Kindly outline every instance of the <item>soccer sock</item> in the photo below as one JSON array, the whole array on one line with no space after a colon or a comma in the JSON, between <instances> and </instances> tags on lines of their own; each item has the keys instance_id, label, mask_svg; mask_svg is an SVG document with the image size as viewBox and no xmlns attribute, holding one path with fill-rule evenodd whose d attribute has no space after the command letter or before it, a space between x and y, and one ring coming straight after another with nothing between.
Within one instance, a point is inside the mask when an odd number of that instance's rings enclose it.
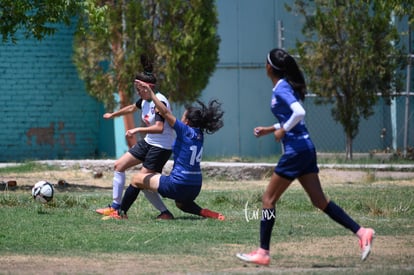
<instances>
[{"instance_id":1,"label":"soccer sock","mask_svg":"<svg viewBox=\"0 0 414 275\"><path fill-rule=\"evenodd\" d=\"M131 185L129 185L125 192L125 193L123 197L120 209L126 213L130 208L139 195L140 189L136 188Z\"/></svg>"},{"instance_id":2,"label":"soccer sock","mask_svg":"<svg viewBox=\"0 0 414 275\"><path fill-rule=\"evenodd\" d=\"M120 207L119 206L121 203L123 190L125 185L125 172L114 171L113 186L113 200L112 207L116 209L117 209L117 207L113 207L116 206Z\"/></svg>"},{"instance_id":3,"label":"soccer sock","mask_svg":"<svg viewBox=\"0 0 414 275\"><path fill-rule=\"evenodd\" d=\"M192 202L188 202L184 203L178 202L176 200L176 206L181 210L184 212L196 215L201 215L202 208L193 201Z\"/></svg>"},{"instance_id":4,"label":"soccer sock","mask_svg":"<svg viewBox=\"0 0 414 275\"><path fill-rule=\"evenodd\" d=\"M265 250L270 250L270 241L273 227L275 222L276 216L275 208L272 208L268 209L264 208L263 210L262 208L262 215L260 225L260 248L264 249Z\"/></svg>"},{"instance_id":5,"label":"soccer sock","mask_svg":"<svg viewBox=\"0 0 414 275\"><path fill-rule=\"evenodd\" d=\"M358 224L346 213L345 213L343 209L337 205L332 201L330 201L327 206L323 211L331 218L335 221L351 231L352 231L355 235L360 228L361 228L359 224Z\"/></svg>"},{"instance_id":6,"label":"soccer sock","mask_svg":"<svg viewBox=\"0 0 414 275\"><path fill-rule=\"evenodd\" d=\"M155 208L161 212L168 210L164 203L160 197L159 194L150 190L142 190L145 196L148 200Z\"/></svg>"}]
</instances>

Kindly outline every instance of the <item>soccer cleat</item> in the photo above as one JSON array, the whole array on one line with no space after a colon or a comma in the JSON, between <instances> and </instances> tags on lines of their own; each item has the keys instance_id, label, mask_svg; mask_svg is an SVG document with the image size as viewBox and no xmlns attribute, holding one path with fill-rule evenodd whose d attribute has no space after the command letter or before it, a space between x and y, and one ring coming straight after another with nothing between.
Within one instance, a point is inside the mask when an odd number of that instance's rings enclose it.
<instances>
[{"instance_id":1,"label":"soccer cleat","mask_svg":"<svg viewBox=\"0 0 414 275\"><path fill-rule=\"evenodd\" d=\"M97 213L105 216L110 216L112 213L117 211L117 209L111 207L111 205L108 205L108 207L97 209L96 210Z\"/></svg>"},{"instance_id":2,"label":"soccer cleat","mask_svg":"<svg viewBox=\"0 0 414 275\"><path fill-rule=\"evenodd\" d=\"M128 217L126 213L122 210L116 210L118 211L114 211L111 215L109 215L110 218L119 220L124 219L128 219Z\"/></svg>"},{"instance_id":3,"label":"soccer cleat","mask_svg":"<svg viewBox=\"0 0 414 275\"><path fill-rule=\"evenodd\" d=\"M270 258L269 251L261 248L258 249L248 254L241 253L237 253L236 256L236 257L245 262L251 263L259 265L263 265L268 266L270 262Z\"/></svg>"},{"instance_id":4,"label":"soccer cleat","mask_svg":"<svg viewBox=\"0 0 414 275\"><path fill-rule=\"evenodd\" d=\"M370 254L372 247L373 240L375 237L375 231L371 228L365 228L365 231L361 238L359 240L359 244L362 251L362 253L361 260L363 261L367 259Z\"/></svg>"},{"instance_id":5,"label":"soccer cleat","mask_svg":"<svg viewBox=\"0 0 414 275\"><path fill-rule=\"evenodd\" d=\"M156 217L156 219L163 220L170 220L174 219L174 217L170 211L167 210L162 212Z\"/></svg>"},{"instance_id":6,"label":"soccer cleat","mask_svg":"<svg viewBox=\"0 0 414 275\"><path fill-rule=\"evenodd\" d=\"M212 211L208 209L203 209L200 211L200 215L204 217L209 218L217 219L223 221L225 220L225 216L220 213Z\"/></svg>"}]
</instances>

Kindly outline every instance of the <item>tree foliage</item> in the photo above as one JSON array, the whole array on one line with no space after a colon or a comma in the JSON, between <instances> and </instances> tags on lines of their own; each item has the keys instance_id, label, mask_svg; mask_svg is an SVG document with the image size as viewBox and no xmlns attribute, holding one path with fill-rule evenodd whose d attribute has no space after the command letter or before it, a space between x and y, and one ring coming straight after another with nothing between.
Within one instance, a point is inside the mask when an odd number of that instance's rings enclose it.
<instances>
[{"instance_id":1,"label":"tree foliage","mask_svg":"<svg viewBox=\"0 0 414 275\"><path fill-rule=\"evenodd\" d=\"M346 157L352 159L352 141L358 134L360 119L366 119L373 114L373 107L379 99L379 94L388 104L392 97L392 93L399 90L399 76L396 72L402 65L401 52L397 47L399 37L396 27L390 24L391 10L384 9L382 5L377 5L375 1L343 0L316 0L312 2L295 0L295 9L307 19L303 29L305 37L304 41L297 44L297 49L302 66L308 79L309 89L319 96L317 103L324 104L329 103L333 104L332 111L333 118L341 124L346 135Z\"/></svg>"},{"instance_id":2,"label":"tree foliage","mask_svg":"<svg viewBox=\"0 0 414 275\"><path fill-rule=\"evenodd\" d=\"M158 88L165 94L169 96L171 101L181 103L192 101L200 96L202 89L206 86L218 60L219 38L216 33L218 21L214 1L206 0L180 0L104 1L92 0L94 8L88 10L102 9L102 13L98 16L94 13L83 13L74 45L75 51L74 60L80 74L81 78L85 80L89 93L104 103L107 108L111 109L115 106L114 93L121 90L126 96L124 104L131 100L133 92L133 81L135 74L141 71L140 55L144 53L149 55L154 60L154 68L158 81Z\"/></svg>"},{"instance_id":3,"label":"tree foliage","mask_svg":"<svg viewBox=\"0 0 414 275\"><path fill-rule=\"evenodd\" d=\"M381 0L383 1L378 1L378 5L381 5L383 9L390 10L392 10L396 16L400 18L407 17L408 21L411 26L414 24L414 4L412 0Z\"/></svg>"},{"instance_id":4,"label":"tree foliage","mask_svg":"<svg viewBox=\"0 0 414 275\"><path fill-rule=\"evenodd\" d=\"M16 33L21 30L26 38L33 37L39 40L43 39L46 36L54 34L57 30L57 23L63 23L69 25L73 16L78 12L81 5L78 1L60 0L0 0L0 30L3 42L11 41L16 44L17 38Z\"/></svg>"}]
</instances>

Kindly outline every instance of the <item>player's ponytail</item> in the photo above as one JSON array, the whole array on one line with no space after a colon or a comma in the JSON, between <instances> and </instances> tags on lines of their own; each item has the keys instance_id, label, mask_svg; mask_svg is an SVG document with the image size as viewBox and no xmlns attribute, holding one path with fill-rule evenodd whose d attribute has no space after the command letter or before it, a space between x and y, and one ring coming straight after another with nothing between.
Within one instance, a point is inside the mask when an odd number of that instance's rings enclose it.
<instances>
[{"instance_id":1,"label":"player's ponytail","mask_svg":"<svg viewBox=\"0 0 414 275\"><path fill-rule=\"evenodd\" d=\"M141 64L143 68L143 72L139 73L135 76L135 80L139 80L144 82L154 84L156 83L156 79L153 73L153 66L151 61L148 55L146 54L142 54L140 57Z\"/></svg>"},{"instance_id":2,"label":"player's ponytail","mask_svg":"<svg viewBox=\"0 0 414 275\"><path fill-rule=\"evenodd\" d=\"M270 51L267 57L267 61L272 67L273 74L279 78L285 78L292 87L296 93L298 93L299 97L302 101L305 99L306 89L306 85L305 80L303 74L299 68L294 58L285 51L277 48Z\"/></svg>"}]
</instances>

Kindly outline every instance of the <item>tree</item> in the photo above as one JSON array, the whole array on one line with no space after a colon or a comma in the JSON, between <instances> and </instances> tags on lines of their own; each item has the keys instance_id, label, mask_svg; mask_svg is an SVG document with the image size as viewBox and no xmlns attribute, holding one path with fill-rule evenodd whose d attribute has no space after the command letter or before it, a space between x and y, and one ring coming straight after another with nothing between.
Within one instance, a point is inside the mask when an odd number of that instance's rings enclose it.
<instances>
[{"instance_id":1,"label":"tree","mask_svg":"<svg viewBox=\"0 0 414 275\"><path fill-rule=\"evenodd\" d=\"M43 39L45 36L54 34L57 30L58 23L62 23L69 25L72 17L76 14L80 7L80 3L76 1L60 0L0 0L0 30L3 42L11 41L15 44L17 41L16 32L22 30L24 35L26 38L33 37L39 40Z\"/></svg>"},{"instance_id":2,"label":"tree","mask_svg":"<svg viewBox=\"0 0 414 275\"><path fill-rule=\"evenodd\" d=\"M79 29L75 37L74 47L75 51L74 60L81 78L85 80L86 86L89 93L105 104L106 108L112 110L115 105L114 93L119 92L121 107L131 103L133 92L133 79L136 73L142 70L139 57L144 53L149 55L154 60L154 70L157 76L159 89L170 98L172 102L183 103L197 99L207 84L218 60L219 37L216 33L218 21L214 1L206 0L177 0L165 1L161 0L123 1L105 1L93 0L95 7L105 8L105 15L103 20L97 20L94 14L84 13L81 17ZM125 127L129 128L133 127L133 119L124 116Z\"/></svg>"},{"instance_id":3,"label":"tree","mask_svg":"<svg viewBox=\"0 0 414 275\"><path fill-rule=\"evenodd\" d=\"M388 9L392 10L395 14L397 16L400 18L407 16L408 20L408 23L412 26L414 23L414 5L412 1L413 0L385 0L383 1L379 1L379 4L382 5L383 10L384 9Z\"/></svg>"},{"instance_id":4,"label":"tree","mask_svg":"<svg viewBox=\"0 0 414 275\"><path fill-rule=\"evenodd\" d=\"M399 36L396 28L390 23L391 11L384 8L375 1L345 0L315 0L313 4L308 1L295 0L295 7L306 19L303 31L305 38L303 42L298 42L296 48L299 55L301 64L308 79L309 89L318 96L317 104L334 104L331 110L334 120L342 124L346 137L346 159L352 159L352 147L353 139L357 136L361 118L366 119L373 114L373 107L379 100L379 93L388 105L392 98L392 94L400 88L399 74L395 72L402 66L402 53L397 47Z\"/></svg>"},{"instance_id":5,"label":"tree","mask_svg":"<svg viewBox=\"0 0 414 275\"><path fill-rule=\"evenodd\" d=\"M142 69L140 63L140 55L145 53L152 57L159 82L159 89L169 96L173 102L182 103L197 99L207 84L218 60L218 48L220 40L217 34L217 12L213 1L203 0L171 1L151 0L141 1L106 1L107 11L105 21L94 23L88 15L84 16L80 32L77 33L75 43L75 61L81 76L86 82L89 92L103 102L109 110L114 107L114 100L113 93L122 86L128 102L131 98L133 91L132 80L136 73ZM96 1L96 6L102 6Z\"/></svg>"}]
</instances>

